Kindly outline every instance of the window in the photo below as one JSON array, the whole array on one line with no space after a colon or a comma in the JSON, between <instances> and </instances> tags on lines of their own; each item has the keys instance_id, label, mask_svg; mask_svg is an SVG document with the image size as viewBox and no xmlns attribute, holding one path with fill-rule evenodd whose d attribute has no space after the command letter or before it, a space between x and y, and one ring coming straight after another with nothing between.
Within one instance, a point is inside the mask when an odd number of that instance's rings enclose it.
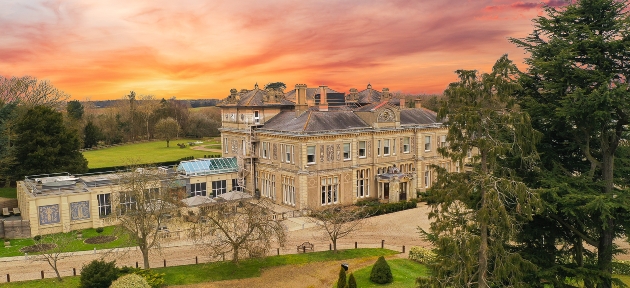
<instances>
[{"instance_id":1,"label":"window","mask_svg":"<svg viewBox=\"0 0 630 288\"><path fill-rule=\"evenodd\" d=\"M97 197L98 203L99 217L104 217L111 214L111 203L110 194L98 194Z\"/></svg>"},{"instance_id":2,"label":"window","mask_svg":"<svg viewBox=\"0 0 630 288\"><path fill-rule=\"evenodd\" d=\"M131 194L122 192L118 195L120 195L119 204L118 215L124 215L126 212L134 209L137 208L136 204L136 200Z\"/></svg>"},{"instance_id":3,"label":"window","mask_svg":"<svg viewBox=\"0 0 630 288\"><path fill-rule=\"evenodd\" d=\"M366 141L359 141L359 148L358 150L359 154L359 158L365 158L366 156Z\"/></svg>"},{"instance_id":4,"label":"window","mask_svg":"<svg viewBox=\"0 0 630 288\"><path fill-rule=\"evenodd\" d=\"M201 182L203 183L191 183L190 188L190 196L207 196L206 182Z\"/></svg>"},{"instance_id":5,"label":"window","mask_svg":"<svg viewBox=\"0 0 630 288\"><path fill-rule=\"evenodd\" d=\"M225 137L223 143L224 149L224 153L227 154L229 153L229 148L228 139L229 138Z\"/></svg>"},{"instance_id":6,"label":"window","mask_svg":"<svg viewBox=\"0 0 630 288\"><path fill-rule=\"evenodd\" d=\"M233 179L231 180L232 184L232 190L230 191L237 191L244 192L244 188L245 184L243 179L243 184L242 186L238 184L238 179Z\"/></svg>"},{"instance_id":7,"label":"window","mask_svg":"<svg viewBox=\"0 0 630 288\"><path fill-rule=\"evenodd\" d=\"M295 189L294 185L295 181L294 177L282 176L282 183L283 199L283 203L286 204L290 205L295 206Z\"/></svg>"},{"instance_id":8,"label":"window","mask_svg":"<svg viewBox=\"0 0 630 288\"><path fill-rule=\"evenodd\" d=\"M269 158L269 142L262 142L262 158L267 159Z\"/></svg>"},{"instance_id":9,"label":"window","mask_svg":"<svg viewBox=\"0 0 630 288\"><path fill-rule=\"evenodd\" d=\"M369 189L370 169L359 169L361 170L357 170L357 198L368 197L369 197Z\"/></svg>"},{"instance_id":10,"label":"window","mask_svg":"<svg viewBox=\"0 0 630 288\"><path fill-rule=\"evenodd\" d=\"M390 140L388 139L384 140L383 141L383 152L384 156L386 156L390 155Z\"/></svg>"},{"instance_id":11,"label":"window","mask_svg":"<svg viewBox=\"0 0 630 288\"><path fill-rule=\"evenodd\" d=\"M338 202L338 176L332 177L321 177L321 205L326 205L333 204Z\"/></svg>"},{"instance_id":12,"label":"window","mask_svg":"<svg viewBox=\"0 0 630 288\"><path fill-rule=\"evenodd\" d=\"M217 181L212 181L212 193L213 197L217 197L219 195L223 194L227 192L226 180L219 180Z\"/></svg>"},{"instance_id":13,"label":"window","mask_svg":"<svg viewBox=\"0 0 630 288\"><path fill-rule=\"evenodd\" d=\"M424 142L425 147L425 151L430 151L431 149L431 136L425 136L425 144Z\"/></svg>"},{"instance_id":14,"label":"window","mask_svg":"<svg viewBox=\"0 0 630 288\"><path fill-rule=\"evenodd\" d=\"M260 175L260 190L261 196L273 199L275 199L275 175L273 175L269 172L261 172Z\"/></svg>"},{"instance_id":15,"label":"window","mask_svg":"<svg viewBox=\"0 0 630 288\"><path fill-rule=\"evenodd\" d=\"M468 150L467 154L467 158L470 158L468 159L472 158L472 149Z\"/></svg>"},{"instance_id":16,"label":"window","mask_svg":"<svg viewBox=\"0 0 630 288\"><path fill-rule=\"evenodd\" d=\"M425 184L425 188L429 188L431 183L430 184L431 180L430 166L428 164L425 168L424 179Z\"/></svg>"},{"instance_id":17,"label":"window","mask_svg":"<svg viewBox=\"0 0 630 288\"><path fill-rule=\"evenodd\" d=\"M440 136L440 140L439 147L445 148L446 146L447 148L446 136L447 135L442 135Z\"/></svg>"},{"instance_id":18,"label":"window","mask_svg":"<svg viewBox=\"0 0 630 288\"><path fill-rule=\"evenodd\" d=\"M351 160L351 144L349 143L344 143L343 146L343 154L344 160Z\"/></svg>"},{"instance_id":19,"label":"window","mask_svg":"<svg viewBox=\"0 0 630 288\"><path fill-rule=\"evenodd\" d=\"M286 163L292 163L293 149L293 145L286 145L285 148L285 155L286 155L285 159Z\"/></svg>"},{"instance_id":20,"label":"window","mask_svg":"<svg viewBox=\"0 0 630 288\"><path fill-rule=\"evenodd\" d=\"M307 146L307 164L314 164L315 162L315 150L316 146Z\"/></svg>"},{"instance_id":21,"label":"window","mask_svg":"<svg viewBox=\"0 0 630 288\"><path fill-rule=\"evenodd\" d=\"M460 163L459 159L456 163L456 172L459 173L460 171Z\"/></svg>"},{"instance_id":22,"label":"window","mask_svg":"<svg viewBox=\"0 0 630 288\"><path fill-rule=\"evenodd\" d=\"M255 110L254 113L254 121L256 124L260 123L259 111L257 110Z\"/></svg>"},{"instance_id":23,"label":"window","mask_svg":"<svg viewBox=\"0 0 630 288\"><path fill-rule=\"evenodd\" d=\"M410 151L410 137L404 137L403 140L403 153L409 153Z\"/></svg>"},{"instance_id":24,"label":"window","mask_svg":"<svg viewBox=\"0 0 630 288\"><path fill-rule=\"evenodd\" d=\"M381 140L378 140L377 143L377 156L381 156Z\"/></svg>"}]
</instances>

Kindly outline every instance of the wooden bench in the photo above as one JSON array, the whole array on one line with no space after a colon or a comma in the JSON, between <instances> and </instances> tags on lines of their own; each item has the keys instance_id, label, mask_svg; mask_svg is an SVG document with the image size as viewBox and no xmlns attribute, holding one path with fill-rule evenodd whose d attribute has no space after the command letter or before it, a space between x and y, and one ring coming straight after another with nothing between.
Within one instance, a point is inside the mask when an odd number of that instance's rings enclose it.
<instances>
[{"instance_id":1,"label":"wooden bench","mask_svg":"<svg viewBox=\"0 0 630 288\"><path fill-rule=\"evenodd\" d=\"M300 245L297 246L297 252L301 252L305 253L307 250L312 251L314 251L314 245L312 243L308 242L305 242Z\"/></svg>"}]
</instances>

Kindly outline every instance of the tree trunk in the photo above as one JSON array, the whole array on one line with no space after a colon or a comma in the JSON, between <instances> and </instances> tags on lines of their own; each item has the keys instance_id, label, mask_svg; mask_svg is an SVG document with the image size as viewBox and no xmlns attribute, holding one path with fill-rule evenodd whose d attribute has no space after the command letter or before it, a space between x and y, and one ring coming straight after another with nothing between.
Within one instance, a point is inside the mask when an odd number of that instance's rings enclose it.
<instances>
[{"instance_id":1,"label":"tree trunk","mask_svg":"<svg viewBox=\"0 0 630 288\"><path fill-rule=\"evenodd\" d=\"M144 269L148 269L150 268L149 259L149 253L148 248L141 248L140 247L143 258L143 263Z\"/></svg>"},{"instance_id":2,"label":"tree trunk","mask_svg":"<svg viewBox=\"0 0 630 288\"><path fill-rule=\"evenodd\" d=\"M598 248L598 266L599 270L608 274L612 275L612 251L614 236L614 220L611 216L611 218L604 220L600 233L600 236ZM613 178L614 158L614 154L609 152L608 153L604 152L602 159L602 174L604 181L604 194L608 197L613 197ZM598 287L603 288L612 288L611 278L609 278L598 284Z\"/></svg>"},{"instance_id":3,"label":"tree trunk","mask_svg":"<svg viewBox=\"0 0 630 288\"><path fill-rule=\"evenodd\" d=\"M238 263L239 259L239 251L238 247L234 246L233 247L233 257L232 262L234 263Z\"/></svg>"},{"instance_id":4,"label":"tree trunk","mask_svg":"<svg viewBox=\"0 0 630 288\"><path fill-rule=\"evenodd\" d=\"M333 248L333 252L334 250L336 254L337 251L337 247L336 243L337 239L335 237L333 240L332 238Z\"/></svg>"},{"instance_id":5,"label":"tree trunk","mask_svg":"<svg viewBox=\"0 0 630 288\"><path fill-rule=\"evenodd\" d=\"M485 288L489 287L487 283L488 257L488 230L487 215L482 215L478 219L480 227L480 243L478 259L479 263L478 274L478 284L480 288ZM481 189L481 205L480 214L485 214L487 209L486 196L486 192L484 186ZM487 155L485 151L481 151L481 168L483 173L486 174L488 173L487 162Z\"/></svg>"},{"instance_id":6,"label":"tree trunk","mask_svg":"<svg viewBox=\"0 0 630 288\"><path fill-rule=\"evenodd\" d=\"M57 278L61 283L64 280L61 277L59 272L58 269L56 260L54 260L53 270L55 271Z\"/></svg>"}]
</instances>

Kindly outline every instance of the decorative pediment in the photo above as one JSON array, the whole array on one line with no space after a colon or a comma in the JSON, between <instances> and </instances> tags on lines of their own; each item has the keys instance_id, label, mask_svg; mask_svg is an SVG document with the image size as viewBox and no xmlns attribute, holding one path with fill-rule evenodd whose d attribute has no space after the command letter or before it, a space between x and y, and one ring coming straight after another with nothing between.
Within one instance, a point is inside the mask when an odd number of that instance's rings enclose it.
<instances>
[{"instance_id":1,"label":"decorative pediment","mask_svg":"<svg viewBox=\"0 0 630 288\"><path fill-rule=\"evenodd\" d=\"M377 122L395 122L396 118L395 112L391 109L382 109L382 110L377 112L378 114L377 118Z\"/></svg>"}]
</instances>

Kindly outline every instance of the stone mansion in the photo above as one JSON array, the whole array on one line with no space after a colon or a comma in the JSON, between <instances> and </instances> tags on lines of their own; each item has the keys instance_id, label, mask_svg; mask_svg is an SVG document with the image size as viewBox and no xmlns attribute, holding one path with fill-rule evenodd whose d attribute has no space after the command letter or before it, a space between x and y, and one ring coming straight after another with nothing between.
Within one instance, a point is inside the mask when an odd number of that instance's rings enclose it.
<instances>
[{"instance_id":1,"label":"stone mansion","mask_svg":"<svg viewBox=\"0 0 630 288\"><path fill-rule=\"evenodd\" d=\"M370 84L362 91L352 88L347 94L333 90L326 86L310 88L303 84L297 84L294 89L286 93L273 89L260 89L257 84L252 90L231 90L231 94L218 105L221 109L223 157L237 157L239 169L237 182L249 192L272 199L275 203L298 209L320 209L332 204L350 204L367 197L375 197L383 201L394 202L415 198L417 191L423 191L430 187L435 178L430 165L435 164L450 171L458 171L459 167L437 153L437 148L446 145L447 130L432 111L421 107L420 102L416 101L415 108L406 108L405 99L394 99L388 88L377 91Z\"/></svg>"}]
</instances>

